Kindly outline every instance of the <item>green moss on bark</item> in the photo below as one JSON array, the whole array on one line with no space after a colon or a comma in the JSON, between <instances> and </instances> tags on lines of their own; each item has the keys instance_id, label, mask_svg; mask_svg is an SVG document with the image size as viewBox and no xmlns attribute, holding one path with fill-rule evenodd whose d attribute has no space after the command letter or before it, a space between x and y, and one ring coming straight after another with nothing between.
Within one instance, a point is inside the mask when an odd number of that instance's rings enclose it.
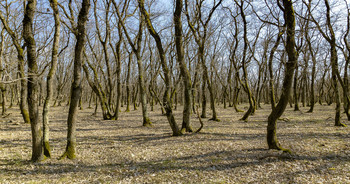
<instances>
[{"instance_id":1,"label":"green moss on bark","mask_svg":"<svg viewBox=\"0 0 350 184\"><path fill-rule=\"evenodd\" d=\"M23 117L24 121L26 124L30 124L30 119L28 110L24 109L21 109L21 113Z\"/></svg>"},{"instance_id":2,"label":"green moss on bark","mask_svg":"<svg viewBox=\"0 0 350 184\"><path fill-rule=\"evenodd\" d=\"M152 123L149 118L145 118L143 122L143 126L146 127L152 127L153 126Z\"/></svg>"},{"instance_id":3,"label":"green moss on bark","mask_svg":"<svg viewBox=\"0 0 350 184\"><path fill-rule=\"evenodd\" d=\"M48 141L44 141L43 144L44 156L48 158L51 158L51 152L50 145Z\"/></svg>"},{"instance_id":4,"label":"green moss on bark","mask_svg":"<svg viewBox=\"0 0 350 184\"><path fill-rule=\"evenodd\" d=\"M67 158L72 160L76 158L75 152L76 144L75 142L68 141L67 148L66 146L66 150L63 154L59 159L59 160Z\"/></svg>"}]
</instances>

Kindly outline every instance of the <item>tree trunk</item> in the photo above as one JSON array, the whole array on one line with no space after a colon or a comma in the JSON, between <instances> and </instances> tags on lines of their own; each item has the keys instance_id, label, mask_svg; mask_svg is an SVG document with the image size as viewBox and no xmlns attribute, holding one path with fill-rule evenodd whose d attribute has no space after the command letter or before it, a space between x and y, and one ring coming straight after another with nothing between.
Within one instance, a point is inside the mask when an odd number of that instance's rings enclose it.
<instances>
[{"instance_id":1,"label":"tree trunk","mask_svg":"<svg viewBox=\"0 0 350 184\"><path fill-rule=\"evenodd\" d=\"M242 3L240 6L239 4L241 16L244 24L244 34L243 32L244 44L243 55L242 62L242 66L244 81L244 83L242 83L243 87L246 92L248 96L249 105L249 109L247 111L241 119L241 120L246 121L247 121L248 117L255 112L255 106L253 96L248 83L248 78L246 62L246 54L248 47L247 28L247 23L244 12L243 8L243 1L240 2Z\"/></svg>"},{"instance_id":2,"label":"tree trunk","mask_svg":"<svg viewBox=\"0 0 350 184\"><path fill-rule=\"evenodd\" d=\"M182 24L181 15L183 7L183 0L176 0L175 5L174 19L175 35L175 43L176 49L177 63L179 64L180 68L180 72L182 77L184 88L184 97L183 118L181 132L191 132L193 131L190 125L191 106L192 102L191 87L191 85L192 87L190 74L184 61L184 53L182 33Z\"/></svg>"},{"instance_id":3,"label":"tree trunk","mask_svg":"<svg viewBox=\"0 0 350 184\"><path fill-rule=\"evenodd\" d=\"M55 27L54 39L53 44L52 52L51 67L47 76L47 80L46 81L47 85L46 92L46 97L44 102L43 113L42 111L43 121L43 143L44 155L49 158L51 157L51 151L49 141L49 119L48 114L50 106L50 102L52 98L53 92L52 90L53 86L53 78L55 75L57 67L58 55L59 44L60 32L60 20L58 8L57 0L50 0L50 5L54 13Z\"/></svg>"},{"instance_id":4,"label":"tree trunk","mask_svg":"<svg viewBox=\"0 0 350 184\"><path fill-rule=\"evenodd\" d=\"M4 30L6 29L2 29L0 37L1 38L0 47L0 78L3 79L4 79L3 74L4 70L3 63L3 59L4 43ZM4 115L5 115L6 111L6 88L5 84L4 84L0 82L1 97L2 101L2 110L1 114Z\"/></svg>"},{"instance_id":5,"label":"tree trunk","mask_svg":"<svg viewBox=\"0 0 350 184\"><path fill-rule=\"evenodd\" d=\"M39 81L37 76L38 72L38 67L36 59L37 58L36 54L36 45L34 37L33 28L33 23L34 15L36 8L36 0L28 0L25 11L24 15L23 24L23 37L27 46L27 51L28 73L28 92L27 90L28 96L28 107L31 126L32 136L32 156L31 160L34 162L38 162L43 159L42 142L42 138L41 125L39 122L39 117L38 104L39 106L38 98L39 94L38 89L39 85L38 84Z\"/></svg>"},{"instance_id":6,"label":"tree trunk","mask_svg":"<svg viewBox=\"0 0 350 184\"><path fill-rule=\"evenodd\" d=\"M282 93L279 101L275 109L273 109L268 118L267 135L267 141L269 149L274 149L283 150L289 152L291 151L282 148L277 139L276 132L277 124L277 120L283 113L288 103L290 96L291 89L292 85L292 80L295 68L297 64L297 55L295 47L295 18L293 6L292 1L288 0L283 0L284 10L284 18L287 29L286 50L288 56L288 60L285 66L285 74L283 82Z\"/></svg>"},{"instance_id":7,"label":"tree trunk","mask_svg":"<svg viewBox=\"0 0 350 184\"><path fill-rule=\"evenodd\" d=\"M121 53L120 48L123 40L122 33L122 27L119 22L118 25L118 29L119 39L114 49L113 48L114 57L116 61L117 87L117 94L115 105L115 111L112 119L116 120L119 118L119 114L122 94L121 83ZM128 106L129 104L129 103L130 99L128 102ZM128 67L130 67L129 65L128 63ZM130 64L130 59L129 62ZM129 73L128 74L129 76Z\"/></svg>"},{"instance_id":8,"label":"tree trunk","mask_svg":"<svg viewBox=\"0 0 350 184\"><path fill-rule=\"evenodd\" d=\"M163 71L165 84L166 85L165 90L163 97L163 105L166 111L166 113L168 121L173 133L173 136L177 136L182 135L182 134L177 125L172 111L172 104L170 98L171 87L171 83L170 72L168 68L164 50L163 48L161 39L157 32L154 29L149 16L145 9L144 4L144 0L139 0L139 6L143 15L144 15L145 21L149 31L151 35L154 39L156 43L159 54L160 59Z\"/></svg>"},{"instance_id":9,"label":"tree trunk","mask_svg":"<svg viewBox=\"0 0 350 184\"><path fill-rule=\"evenodd\" d=\"M79 13L75 36L77 40L75 45L74 66L73 80L71 88L71 93L69 111L67 123L68 124L67 141L66 149L64 153L61 157L61 159L65 158L74 159L76 156L76 124L78 112L77 110L78 104L81 94L81 75L83 56L83 52L86 40L86 25L88 20L88 16L90 5L90 0L82 0L82 6Z\"/></svg>"},{"instance_id":10,"label":"tree trunk","mask_svg":"<svg viewBox=\"0 0 350 184\"><path fill-rule=\"evenodd\" d=\"M274 54L277 49L283 34L285 30L283 29L279 31L276 41L272 49L271 49L268 63L269 77L269 92L271 107L272 110L274 110L276 105L275 98L274 80L273 70L273 66L272 61L273 63L273 58Z\"/></svg>"},{"instance_id":11,"label":"tree trunk","mask_svg":"<svg viewBox=\"0 0 350 184\"><path fill-rule=\"evenodd\" d=\"M202 92L201 96L202 100L202 111L201 118L205 118L207 117L206 114L207 103L206 94L206 83L207 83L205 79L204 81L204 77L203 75L202 88Z\"/></svg>"},{"instance_id":12,"label":"tree trunk","mask_svg":"<svg viewBox=\"0 0 350 184\"><path fill-rule=\"evenodd\" d=\"M311 87L310 102L310 109L306 112L311 113L312 113L314 108L315 102L315 94L314 90L315 86L316 68L316 63L317 63L315 54L313 50L310 38L308 33L309 25L307 21L307 25L305 31L305 36L308 46L309 51L311 56L312 62L312 67L311 80L311 84L310 89Z\"/></svg>"},{"instance_id":13,"label":"tree trunk","mask_svg":"<svg viewBox=\"0 0 350 184\"><path fill-rule=\"evenodd\" d=\"M294 111L299 111L298 96L298 89L297 85L299 84L297 84L298 78L298 64L297 64L295 69L294 82L293 87L293 91L294 107Z\"/></svg>"},{"instance_id":14,"label":"tree trunk","mask_svg":"<svg viewBox=\"0 0 350 184\"><path fill-rule=\"evenodd\" d=\"M127 53L129 54L128 59L127 70L126 85L126 108L125 112L129 112L130 110L130 74L132 58L132 54L131 53Z\"/></svg>"}]
</instances>

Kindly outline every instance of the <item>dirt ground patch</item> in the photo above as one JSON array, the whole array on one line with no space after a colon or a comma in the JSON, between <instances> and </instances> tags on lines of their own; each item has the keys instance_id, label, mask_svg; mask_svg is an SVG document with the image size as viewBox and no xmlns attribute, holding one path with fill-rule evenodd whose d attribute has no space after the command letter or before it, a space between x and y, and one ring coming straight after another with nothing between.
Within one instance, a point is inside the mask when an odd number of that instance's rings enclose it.
<instances>
[{"instance_id":1,"label":"dirt ground patch","mask_svg":"<svg viewBox=\"0 0 350 184\"><path fill-rule=\"evenodd\" d=\"M248 122L239 121L244 113L236 113L233 108L224 109L218 106L218 111L221 122L214 122L204 118L204 127L199 134L189 134L179 137L172 137L169 125L158 109L149 114L154 126L150 128L141 127L142 121L141 110L127 112L122 112L118 121L103 121L101 115L92 116L93 109L83 109L79 114L77 129L77 160L56 160L64 151L66 140L66 123L68 107L53 107L50 113L51 124L50 128L51 144L53 158L37 164L33 164L28 161L31 156L31 137L30 126L23 123L18 109L10 109L11 116L0 119L0 183L173 183L350 183L350 136L348 127L342 128L333 126L334 116L334 107L317 105L314 113L304 113L309 109L301 107L301 112L295 112L289 107L283 117L286 121L278 121L278 137L283 146L294 151L291 155L276 151L268 150L265 138L267 119L270 109L268 105L264 105L254 116L250 117ZM182 108L178 108L174 113L180 126ZM192 124L194 128L200 127L198 120L193 113L192 118ZM343 122L350 125L343 114ZM244 109L247 104L239 107Z\"/></svg>"}]
</instances>

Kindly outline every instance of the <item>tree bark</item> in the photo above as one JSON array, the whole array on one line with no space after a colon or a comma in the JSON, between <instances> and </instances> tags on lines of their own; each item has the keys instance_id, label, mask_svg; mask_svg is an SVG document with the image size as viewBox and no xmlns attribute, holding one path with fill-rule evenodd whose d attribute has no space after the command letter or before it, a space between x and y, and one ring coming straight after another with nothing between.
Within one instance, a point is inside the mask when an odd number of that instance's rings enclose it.
<instances>
[{"instance_id":1,"label":"tree bark","mask_svg":"<svg viewBox=\"0 0 350 184\"><path fill-rule=\"evenodd\" d=\"M165 54L160 36L158 34L155 30L151 22L149 15L146 10L144 6L144 0L138 0L140 9L145 19L146 24L149 31L151 35L154 39L155 40L159 55L163 71L164 79L166 87L165 86L165 91L163 97L163 105L165 109L167 118L173 133L173 136L177 136L182 135L182 134L177 125L173 114L172 108L172 104L170 98L171 86L172 86L171 82L170 73L165 56Z\"/></svg>"},{"instance_id":2,"label":"tree bark","mask_svg":"<svg viewBox=\"0 0 350 184\"><path fill-rule=\"evenodd\" d=\"M75 47L73 79L71 89L71 93L69 111L67 123L68 127L67 138L67 142L66 149L64 153L61 157L61 159L65 158L74 159L76 156L76 127L78 111L77 110L79 100L81 96L81 75L83 56L83 52L86 40L86 25L88 20L88 16L90 5L90 0L83 0L82 3L78 18L77 26L75 29L76 44Z\"/></svg>"},{"instance_id":3,"label":"tree bark","mask_svg":"<svg viewBox=\"0 0 350 184\"><path fill-rule=\"evenodd\" d=\"M4 43L4 33L5 29L2 29L0 37L1 38L0 45L0 77L3 81L4 79L3 74L4 70L3 63L3 59ZM5 84L1 83L0 84L1 95L2 103L2 110L1 114L4 116L6 112L6 92L7 90Z\"/></svg>"},{"instance_id":4,"label":"tree bark","mask_svg":"<svg viewBox=\"0 0 350 184\"><path fill-rule=\"evenodd\" d=\"M51 105L49 105L53 95L53 78L55 75L57 67L58 55L59 44L60 34L60 20L58 7L57 0L50 0L50 5L53 11L55 23L55 29L53 45L52 51L51 66L51 67L47 76L47 80L46 97L44 102L43 113L42 111L43 121L43 143L44 155L49 158L51 157L51 151L49 141L49 119L48 114L50 106Z\"/></svg>"},{"instance_id":5,"label":"tree bark","mask_svg":"<svg viewBox=\"0 0 350 184\"><path fill-rule=\"evenodd\" d=\"M276 41L272 49L271 49L268 63L269 77L269 92L271 107L272 110L274 110L276 105L275 98L274 80L273 70L273 66L272 61L273 63L273 58L274 54L277 49L283 34L285 30L283 29L279 31Z\"/></svg>"},{"instance_id":6,"label":"tree bark","mask_svg":"<svg viewBox=\"0 0 350 184\"><path fill-rule=\"evenodd\" d=\"M181 15L183 8L183 0L176 0L175 5L174 19L175 35L175 43L176 49L177 63L179 64L180 68L180 72L182 77L184 88L184 98L183 119L181 131L182 132L191 132L193 131L190 125L191 106L192 102L191 87L191 85L192 87L190 74L184 61L184 53L182 33L182 24Z\"/></svg>"},{"instance_id":7,"label":"tree bark","mask_svg":"<svg viewBox=\"0 0 350 184\"><path fill-rule=\"evenodd\" d=\"M30 124L30 119L28 110L27 97L27 81L25 76L24 67L25 64L24 59L24 52L22 47L21 47L19 39L18 39L16 34L9 26L6 19L4 17L2 13L0 11L0 18L3 25L6 30L11 37L12 40L17 51L18 67L18 76L20 79L20 102L19 100L21 113L24 120L24 123L29 124Z\"/></svg>"},{"instance_id":8,"label":"tree bark","mask_svg":"<svg viewBox=\"0 0 350 184\"><path fill-rule=\"evenodd\" d=\"M247 67L246 65L247 63L246 58L246 54L248 47L247 28L247 23L245 15L243 8L243 2L242 0L240 6L236 1L236 3L239 7L244 26L244 30L243 34L244 42L243 54L242 63L242 67L243 73L244 83L242 83L244 90L247 92L249 104L249 108L242 118L240 119L247 122L248 117L255 112L255 105L252 93L249 86L248 81Z\"/></svg>"},{"instance_id":9,"label":"tree bark","mask_svg":"<svg viewBox=\"0 0 350 184\"><path fill-rule=\"evenodd\" d=\"M28 108L31 126L32 136L32 156L31 160L34 162L38 162L43 159L42 142L42 138L41 125L39 122L39 117L38 104L39 106L38 98L39 94L38 89L38 82L39 82L37 74L38 74L38 67L36 59L36 43L34 38L33 27L34 14L36 9L36 0L28 0L25 11L24 15L23 24L23 37L27 47L28 76L28 83L27 87L28 99L27 97L28 104Z\"/></svg>"},{"instance_id":10,"label":"tree bark","mask_svg":"<svg viewBox=\"0 0 350 184\"><path fill-rule=\"evenodd\" d=\"M126 85L126 108L125 112L129 112L130 110L130 94L131 96L130 91L130 76L132 57L131 53L128 53L128 59L127 70Z\"/></svg>"},{"instance_id":11,"label":"tree bark","mask_svg":"<svg viewBox=\"0 0 350 184\"><path fill-rule=\"evenodd\" d=\"M269 149L274 149L283 150L289 152L289 150L282 148L280 144L277 139L276 133L277 125L277 120L283 113L288 103L290 96L292 84L292 80L290 80L293 76L295 68L297 64L297 53L295 47L295 18L293 5L292 1L288 0L283 0L284 9L283 10L284 14L284 18L287 30L286 48L285 48L288 55L288 60L285 66L285 73L283 82L282 93L279 101L275 109L273 109L268 118L267 135L267 141Z\"/></svg>"}]
</instances>

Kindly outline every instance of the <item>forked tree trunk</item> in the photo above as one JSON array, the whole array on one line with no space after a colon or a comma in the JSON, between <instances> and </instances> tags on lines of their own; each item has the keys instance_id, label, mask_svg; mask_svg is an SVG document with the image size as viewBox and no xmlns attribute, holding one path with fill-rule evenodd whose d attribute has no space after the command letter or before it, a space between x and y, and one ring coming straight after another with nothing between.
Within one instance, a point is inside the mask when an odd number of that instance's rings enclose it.
<instances>
[{"instance_id":1,"label":"forked tree trunk","mask_svg":"<svg viewBox=\"0 0 350 184\"><path fill-rule=\"evenodd\" d=\"M24 51L18 39L16 34L9 26L7 22L8 20L4 18L0 11L0 18L3 25L6 30L11 37L12 40L17 51L18 67L18 76L20 79L20 95L19 102L21 113L25 123L30 124L30 119L28 110L27 97L27 81L25 77L24 66L25 65L24 60Z\"/></svg>"},{"instance_id":2,"label":"forked tree trunk","mask_svg":"<svg viewBox=\"0 0 350 184\"><path fill-rule=\"evenodd\" d=\"M163 71L165 84L166 85L165 90L163 97L163 105L166 111L166 114L168 121L173 133L173 136L177 136L182 135L182 134L177 125L172 111L172 104L170 99L171 85L172 87L171 82L170 73L165 56L165 54L160 36L158 34L155 30L151 22L149 15L146 10L144 6L144 0L138 0L140 9L145 19L146 24L151 35L154 39L156 43L159 54L160 59Z\"/></svg>"},{"instance_id":3,"label":"forked tree trunk","mask_svg":"<svg viewBox=\"0 0 350 184\"><path fill-rule=\"evenodd\" d=\"M317 21L314 19L311 13L310 6L311 0L308 6L308 10L311 17L317 28L321 34L326 40L329 43L331 56L330 55L332 73L331 74L332 84L332 88L334 91L334 96L336 104L335 122L335 126L346 126L346 125L340 122L340 98L338 86L338 80L344 90L344 85L341 77L340 76L338 68L338 59L336 47L336 40L335 35L331 21L331 9L328 0L324 0L324 1L326 8L326 25L328 29L329 33L325 33L321 28ZM346 97L347 96L347 92L345 92ZM331 93L328 94L331 95ZM348 101L348 96L347 99Z\"/></svg>"},{"instance_id":4,"label":"forked tree trunk","mask_svg":"<svg viewBox=\"0 0 350 184\"><path fill-rule=\"evenodd\" d=\"M125 25L125 18L123 18L119 11L118 6L114 0L112 1L115 7L117 15L119 19L118 25L119 24L122 26L123 30L128 42L132 49L134 54L135 54L137 60L138 70L138 84L140 95L140 100L142 107L143 123L142 125L147 127L152 126L152 123L149 117L148 111L147 108L146 93L146 89L144 76L144 70L141 52L143 31L143 26L144 22L142 13L140 17L138 29L138 32L136 36L136 40L134 43L133 41L130 37Z\"/></svg>"}]
</instances>

